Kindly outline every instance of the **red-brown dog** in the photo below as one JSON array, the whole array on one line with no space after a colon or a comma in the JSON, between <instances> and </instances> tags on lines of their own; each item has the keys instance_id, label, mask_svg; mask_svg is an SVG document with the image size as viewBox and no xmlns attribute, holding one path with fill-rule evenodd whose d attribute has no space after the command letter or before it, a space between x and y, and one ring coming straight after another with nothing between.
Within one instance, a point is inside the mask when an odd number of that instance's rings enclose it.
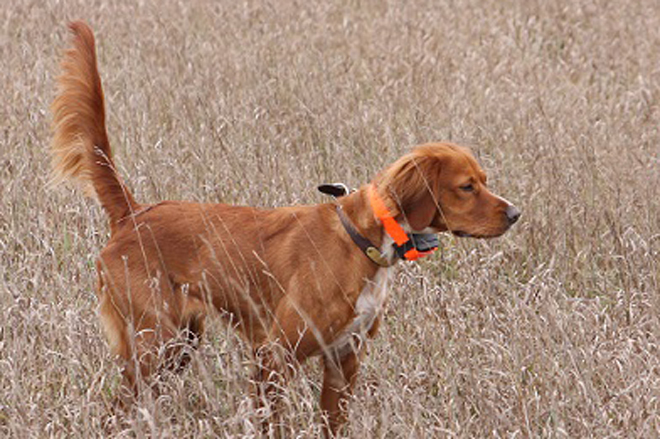
<instances>
[{"instance_id":1,"label":"red-brown dog","mask_svg":"<svg viewBox=\"0 0 660 439\"><path fill-rule=\"evenodd\" d=\"M238 206L172 201L150 204L138 203L116 173L105 127L104 99L97 67L93 33L85 23L72 23L73 47L65 53L57 96L52 106L54 138L52 144L55 173L62 179L78 179L97 198L110 219L111 239L98 259L100 315L112 352L123 360L125 384L133 389L164 365L162 354L175 352L164 348L183 335L193 345L203 333L205 317L214 310L222 310L252 345L260 366L255 378L264 384L285 373L286 366L320 355L325 363L321 407L328 417L329 432L333 435L345 418L342 402L353 389L366 338L375 336L387 297L386 282L390 265L401 259L413 260L433 248L428 234L450 231L457 235L484 238L502 235L521 215L516 208L487 189L485 174L467 149L446 143L421 145L384 170L368 185L327 204L266 209ZM272 393L272 385L258 386L265 397Z\"/></svg>"}]
</instances>

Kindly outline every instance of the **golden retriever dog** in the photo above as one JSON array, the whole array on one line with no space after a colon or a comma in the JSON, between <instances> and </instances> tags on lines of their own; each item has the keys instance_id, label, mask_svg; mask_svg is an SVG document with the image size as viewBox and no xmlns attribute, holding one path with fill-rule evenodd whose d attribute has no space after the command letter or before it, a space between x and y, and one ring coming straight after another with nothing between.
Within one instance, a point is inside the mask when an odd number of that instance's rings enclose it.
<instances>
[{"instance_id":1,"label":"golden retriever dog","mask_svg":"<svg viewBox=\"0 0 660 439\"><path fill-rule=\"evenodd\" d=\"M451 232L458 236L486 238L501 236L521 215L512 204L488 191L485 173L467 149L446 142L418 146L382 171L368 184L350 193L335 185L336 200L325 204L264 209L223 204L168 201L152 204L138 203L116 171L105 125L104 97L96 60L94 35L86 23L71 23L72 47L64 53L56 98L52 104L53 124L52 156L56 178L77 180L100 204L109 217L110 239L97 260L99 315L112 353L121 360L124 383L132 395L163 367L181 366L185 342L194 347L203 334L207 314L223 314L254 349L257 402L266 403L276 397L276 380L285 380L291 367L315 355L323 360L324 374L320 405L326 418L326 435L333 436L346 418L345 402L354 386L367 339L376 335L387 299L387 281L391 266L399 260L414 260L434 250L439 232Z\"/></svg>"}]
</instances>

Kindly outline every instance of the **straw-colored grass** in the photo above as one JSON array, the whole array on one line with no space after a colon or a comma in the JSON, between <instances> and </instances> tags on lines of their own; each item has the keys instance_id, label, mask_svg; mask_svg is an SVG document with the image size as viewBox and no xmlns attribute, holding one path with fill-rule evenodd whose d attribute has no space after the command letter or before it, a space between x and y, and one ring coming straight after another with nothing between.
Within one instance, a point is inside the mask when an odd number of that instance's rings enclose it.
<instances>
[{"instance_id":1,"label":"straw-colored grass","mask_svg":"<svg viewBox=\"0 0 660 439\"><path fill-rule=\"evenodd\" d=\"M139 200L187 199L271 206L324 201L314 188L319 182L340 181L356 186L415 144L440 139L471 145L488 171L494 190L519 205L524 217L504 238L485 242L441 236L442 251L423 263L399 265L381 335L371 344L351 406L347 437L651 437L660 435L660 11L655 1L355 1L222 1L134 2L11 0L0 9L0 395L0 437L237 437L258 435L249 397L249 354L232 329L214 322L190 370L164 378L161 398L144 398L133 413L114 415L111 405L120 377L96 322L93 261L109 234L103 212L72 188L47 189L50 106L59 56L67 41L66 22L86 19L97 33L100 68L107 96L109 132L119 168ZM320 435L318 367L310 362L285 391L285 419L292 438Z\"/></svg>"}]
</instances>

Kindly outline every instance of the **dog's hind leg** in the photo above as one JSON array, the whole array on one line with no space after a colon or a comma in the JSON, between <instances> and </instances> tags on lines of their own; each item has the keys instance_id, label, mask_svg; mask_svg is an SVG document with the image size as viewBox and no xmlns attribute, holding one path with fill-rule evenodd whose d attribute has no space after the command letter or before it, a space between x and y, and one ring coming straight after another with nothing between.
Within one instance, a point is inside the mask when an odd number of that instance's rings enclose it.
<instances>
[{"instance_id":1,"label":"dog's hind leg","mask_svg":"<svg viewBox=\"0 0 660 439\"><path fill-rule=\"evenodd\" d=\"M123 367L122 371L124 387L132 391L133 395L137 393L136 382L136 377L132 366L128 366L133 352L132 347L131 336L128 332L128 328L124 317L116 305L110 292L103 287L99 288L100 304L98 310L102 328L112 354L120 359Z\"/></svg>"},{"instance_id":2,"label":"dog's hind leg","mask_svg":"<svg viewBox=\"0 0 660 439\"><path fill-rule=\"evenodd\" d=\"M208 306L201 298L201 294L198 294L196 289L185 286L176 285L174 289L175 301L180 312L176 319L177 326L180 332L167 352L166 367L177 372L183 371L192 359L192 352L198 348L205 330L205 320L208 313Z\"/></svg>"},{"instance_id":3,"label":"dog's hind leg","mask_svg":"<svg viewBox=\"0 0 660 439\"><path fill-rule=\"evenodd\" d=\"M124 318L113 304L108 294L103 297L100 309L100 316L112 353L118 357L122 366L122 392L127 393L121 396L123 400L134 398L140 393L141 387L145 384L149 385L153 375L159 368L161 364L168 364L168 359L172 358L174 349L167 344L177 337L177 331L172 329L172 325L161 316L157 316L152 313L142 313L137 321Z\"/></svg>"},{"instance_id":4,"label":"dog's hind leg","mask_svg":"<svg viewBox=\"0 0 660 439\"><path fill-rule=\"evenodd\" d=\"M201 301L194 297L189 301L184 290L171 283L164 275L149 279L144 276L119 276L109 277L112 272L108 266L103 272L99 264L100 279L99 284L99 295L100 299L99 314L112 353L119 357L122 367L123 384L121 400L123 405L130 405L130 400L137 396L145 385L153 390L158 390L152 387L154 374L165 368L177 371L182 369L190 360L191 348L195 348L203 332L205 309Z\"/></svg>"}]
</instances>

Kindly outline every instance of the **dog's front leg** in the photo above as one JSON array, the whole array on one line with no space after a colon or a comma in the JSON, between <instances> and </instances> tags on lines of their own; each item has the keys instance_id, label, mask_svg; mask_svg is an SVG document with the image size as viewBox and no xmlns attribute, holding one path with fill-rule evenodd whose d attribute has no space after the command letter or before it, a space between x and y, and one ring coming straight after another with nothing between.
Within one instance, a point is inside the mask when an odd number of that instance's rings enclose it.
<instances>
[{"instance_id":1,"label":"dog's front leg","mask_svg":"<svg viewBox=\"0 0 660 439\"><path fill-rule=\"evenodd\" d=\"M348 399L352 392L355 384L361 362L365 349L357 347L339 357L337 355L327 354L323 356L324 372L323 386L321 396L321 408L325 416L327 416L327 423L324 428L324 433L325 437L335 437L341 425L347 421Z\"/></svg>"}]
</instances>

